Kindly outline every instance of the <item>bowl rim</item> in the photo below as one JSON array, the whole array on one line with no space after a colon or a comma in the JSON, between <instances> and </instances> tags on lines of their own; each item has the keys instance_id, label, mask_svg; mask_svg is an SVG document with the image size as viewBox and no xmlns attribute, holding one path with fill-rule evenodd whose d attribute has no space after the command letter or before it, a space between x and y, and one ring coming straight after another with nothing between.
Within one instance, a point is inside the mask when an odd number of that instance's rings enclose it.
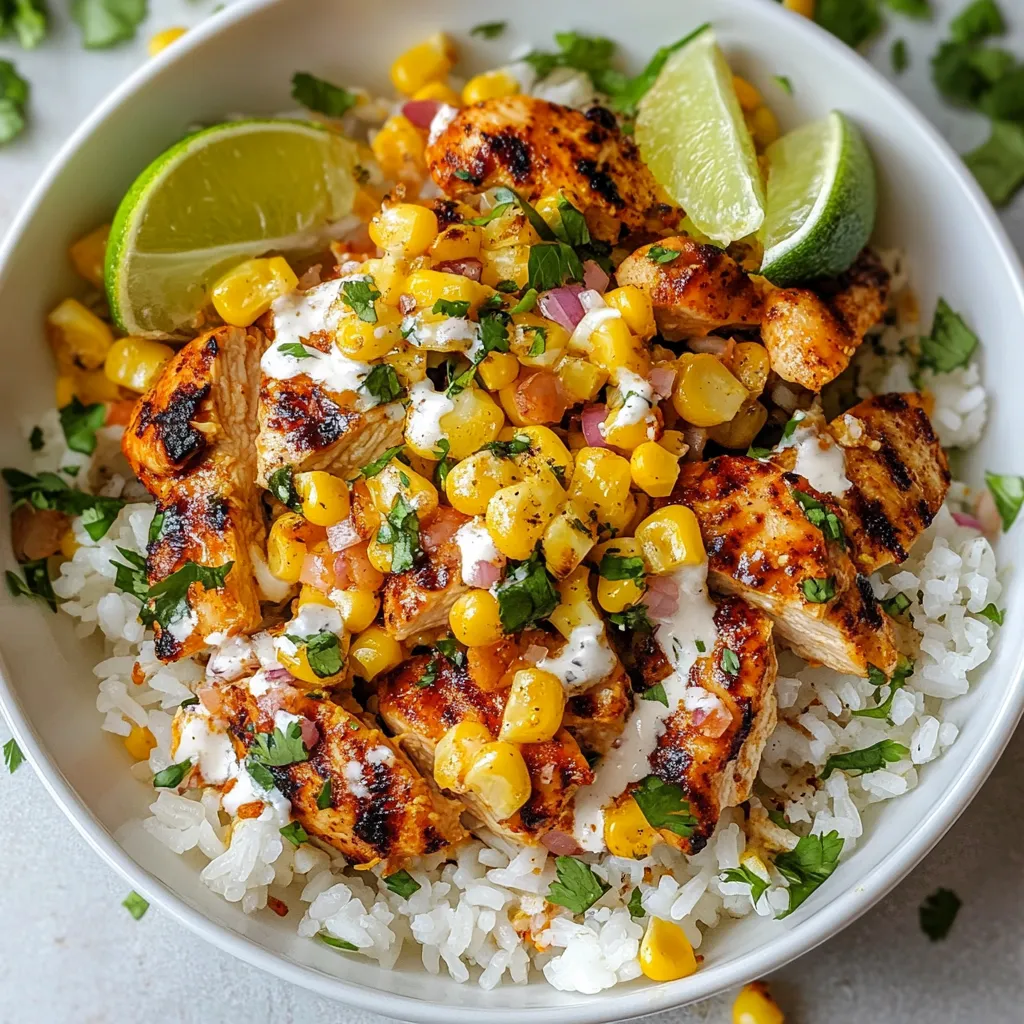
<instances>
[{"instance_id":1,"label":"bowl rim","mask_svg":"<svg viewBox=\"0 0 1024 1024\"><path fill-rule=\"evenodd\" d=\"M427 1024L534 1019L555 1009L566 1024L600 1024L678 1007L707 998L779 968L810 951L861 916L887 894L925 857L970 803L998 761L1024 711L1024 662L1014 667L987 732L966 759L964 769L892 855L868 871L866 875L786 933L728 963L710 967L678 982L643 988L632 986L608 990L577 1004L515 1008L435 1003L360 985L291 960L205 916L139 864L120 845L82 801L44 749L7 678L7 668L0 655L0 708L19 746L53 800L93 850L140 893L183 926L239 959L317 994L363 1010ZM941 171L965 196L999 258L1007 267L1024 320L1024 274L1018 254L979 185L934 125L883 75L857 53L806 18L757 0L730 0L735 6L751 8L810 46L824 48L845 75L865 76L883 91L892 107L919 129ZM215 14L157 56L147 60L100 102L55 154L21 206L0 245L0 282L6 276L7 264L53 182L96 128L116 113L124 101L188 52L279 0L242 0Z\"/></svg>"}]
</instances>

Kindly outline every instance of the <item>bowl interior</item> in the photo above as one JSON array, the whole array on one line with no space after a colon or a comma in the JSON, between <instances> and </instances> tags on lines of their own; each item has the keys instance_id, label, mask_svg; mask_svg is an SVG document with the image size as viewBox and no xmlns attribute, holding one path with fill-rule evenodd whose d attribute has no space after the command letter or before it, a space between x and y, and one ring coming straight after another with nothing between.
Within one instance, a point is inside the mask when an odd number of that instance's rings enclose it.
<instances>
[{"instance_id":1,"label":"bowl interior","mask_svg":"<svg viewBox=\"0 0 1024 1024\"><path fill-rule=\"evenodd\" d=\"M197 123L217 121L234 112L272 114L290 109L289 78L298 69L390 94L386 68L402 49L441 27L456 37L474 70L494 65L525 44L548 45L551 30L569 28L615 38L636 70L658 46L711 19L734 67L762 87L786 126L838 109L852 115L866 133L880 170L882 203L876 242L905 249L924 311L930 311L941 293L983 338L982 365L992 404L987 439L962 462L961 475L978 484L984 469L1024 473L1024 459L1014 439L1013 383L1024 378L1024 350L1013 340L1024 333L1024 309L1016 260L984 203L949 152L882 80L845 48L776 6L749 0L648 0L627 6L591 5L584 20L572 0L520 0L514 11L498 0L437 0L429 5L387 0L357 7L330 0L258 1L223 14L121 95L71 148L12 238L0 279L0 304L8 326L0 338L0 449L3 465L25 465L27 425L53 402L53 370L41 328L45 314L62 296L82 291L62 255L70 241L110 216L121 195L144 164ZM925 768L919 788L871 814L868 834L827 884L785 923L755 919L711 933L701 948L706 964L693 978L656 988L634 983L593 998L555 992L542 982L489 993L423 972L412 959L390 973L295 936L296 915L248 917L201 886L196 863L173 855L140 830L153 792L128 775L128 757L119 741L100 731L91 666L99 657L98 644L76 640L71 621L26 602L0 596L0 634L5 680L0 695L17 734L68 814L106 857L185 922L242 956L329 995L408 1019L436 1020L557 1008L569 1020L604 1020L644 1013L705 996L770 970L839 930L910 869L962 809L994 762L1021 710L1022 619L1019 581L1011 579L1006 601L1009 611L995 655L970 693L948 709L962 735L943 757ZM512 23L503 38L483 43L467 35L473 23L506 19ZM1002 541L1002 564L1021 561L1024 530ZM0 548L12 569L7 509L0 516ZM771 83L777 73L791 78L792 97Z\"/></svg>"}]
</instances>

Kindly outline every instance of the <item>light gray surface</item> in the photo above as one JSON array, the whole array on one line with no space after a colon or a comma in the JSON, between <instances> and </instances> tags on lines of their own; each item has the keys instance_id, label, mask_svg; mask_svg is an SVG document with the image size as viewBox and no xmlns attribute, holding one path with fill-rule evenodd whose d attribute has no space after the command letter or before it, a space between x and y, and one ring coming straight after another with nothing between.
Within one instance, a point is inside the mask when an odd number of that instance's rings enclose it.
<instances>
[{"instance_id":1,"label":"light gray surface","mask_svg":"<svg viewBox=\"0 0 1024 1024\"><path fill-rule=\"evenodd\" d=\"M27 765L14 776L0 778L0 1024L154 1021L171 1024L358 1023L384 1020L348 1010L260 973L201 941L154 909L136 923L120 905L128 887L91 852L47 796ZM811 1024L954 1022L997 1024L1024 1021L1024 832L1017 822L1024 763L1024 733L1019 733L981 794L935 851L889 898L842 934L771 979L790 1020ZM33 84L31 132L0 152L0 229L5 229L48 158L104 94L144 59L144 40L152 32L172 24L195 24L213 8L213 1L161 0L137 42L114 51L88 53L79 49L76 30L57 11L58 29L43 48L26 55L7 42L0 49ZM927 77L927 59L943 32L944 17L923 26L892 17L889 39L901 34L909 40L913 66L899 84L959 149L967 148L985 136L982 122L942 107ZM965 903L948 942L932 946L918 928L917 909L922 899L940 885L957 890ZM660 1016L667 1022L729 1021L728 998ZM1018 202L1004 217L1019 250L1024 246L1024 202ZM873 61L887 72L888 41L874 47ZM961 0L932 0L946 16L961 6ZM1023 0L1004 0L1006 12L1024 8ZM970 239L964 238L964 257L969 259ZM0 724L0 741L9 735Z\"/></svg>"}]
</instances>

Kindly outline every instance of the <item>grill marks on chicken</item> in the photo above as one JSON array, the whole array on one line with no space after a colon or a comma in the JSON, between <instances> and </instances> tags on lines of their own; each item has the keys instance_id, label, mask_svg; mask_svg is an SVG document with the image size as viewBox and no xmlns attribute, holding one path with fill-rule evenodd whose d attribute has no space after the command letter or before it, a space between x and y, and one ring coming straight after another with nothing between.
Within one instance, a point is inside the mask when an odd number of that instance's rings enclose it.
<instances>
[{"instance_id":1,"label":"grill marks on chicken","mask_svg":"<svg viewBox=\"0 0 1024 1024\"><path fill-rule=\"evenodd\" d=\"M384 586L382 598L384 624L389 634L403 641L417 632L443 627L447 624L449 612L457 599L470 589L462 580L462 566L460 548L454 540L447 540L428 556L423 563L401 573L388 574Z\"/></svg>"},{"instance_id":2,"label":"grill marks on chicken","mask_svg":"<svg viewBox=\"0 0 1024 1024\"><path fill-rule=\"evenodd\" d=\"M252 550L263 551L264 529L259 492L255 485L255 436L257 383L264 338L258 331L226 327L204 334L185 345L164 369L155 383L136 405L121 444L133 470L157 501L157 516L163 516L160 533L148 546L147 572L150 585L159 582L191 561L211 568L233 562L223 588L209 591L194 582L188 597L197 622L187 636L180 638L156 624L156 651L161 660L174 661L204 648L206 635L216 632L232 635L256 629L261 620L260 600L252 566Z\"/></svg>"},{"instance_id":3,"label":"grill marks on chicken","mask_svg":"<svg viewBox=\"0 0 1024 1024\"><path fill-rule=\"evenodd\" d=\"M590 229L606 241L617 241L618 231L601 231L601 219L619 221L629 230L642 230L649 216L662 220L678 219L678 211L667 203L632 139L622 135L612 117L600 107L585 113L547 101L519 95L480 102L461 110L427 149L426 156L432 178L445 195L457 197L499 186L513 187L530 202L563 188L575 192L586 211L596 215Z\"/></svg>"}]
</instances>

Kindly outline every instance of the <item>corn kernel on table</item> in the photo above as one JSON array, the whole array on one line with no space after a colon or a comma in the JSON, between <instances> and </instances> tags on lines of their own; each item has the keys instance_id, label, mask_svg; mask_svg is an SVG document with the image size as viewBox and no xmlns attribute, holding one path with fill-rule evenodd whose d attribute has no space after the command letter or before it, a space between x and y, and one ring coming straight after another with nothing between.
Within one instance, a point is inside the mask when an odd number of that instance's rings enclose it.
<instances>
[{"instance_id":1,"label":"corn kernel on table","mask_svg":"<svg viewBox=\"0 0 1024 1024\"><path fill-rule=\"evenodd\" d=\"M138 923L120 906L129 887L97 858L50 801L28 764L12 776L0 776L0 922L0 1024L154 1021L172 1024L359 1023L384 1020L341 1007L259 972L196 938L154 907ZM925 862L890 896L843 933L769 980L788 1020L805 1024L904 1024L952 1022L1006 1024L1024 1019L1024 826L1011 810L1019 805L1019 780L1024 774L1024 732L1019 732L978 798ZM97 101L145 59L147 37L174 25L195 25L213 10L216 0L160 0L134 42L109 51L83 51L63 4L51 6L54 32L42 47L26 54L6 40L0 50L32 84L31 125L25 136L0 151L0 228L5 230L48 159ZM977 145L987 129L978 119L943 108L928 77L927 62L961 0L932 0L938 16L929 24L891 18L890 36L874 44L870 59L889 75L889 41L897 35L907 38L912 65L898 83L961 151ZM918 906L939 886L955 889L964 902L948 941L932 945L918 926ZM662 1023L730 1022L732 995L660 1016ZM1024 1L1004 0L1002 9L1019 23L1007 46L1024 53ZM1019 249L1024 250L1024 199L1023 195L1003 216ZM196 993L215 996L215 1003L193 998ZM0 743L10 735L0 722Z\"/></svg>"}]
</instances>

